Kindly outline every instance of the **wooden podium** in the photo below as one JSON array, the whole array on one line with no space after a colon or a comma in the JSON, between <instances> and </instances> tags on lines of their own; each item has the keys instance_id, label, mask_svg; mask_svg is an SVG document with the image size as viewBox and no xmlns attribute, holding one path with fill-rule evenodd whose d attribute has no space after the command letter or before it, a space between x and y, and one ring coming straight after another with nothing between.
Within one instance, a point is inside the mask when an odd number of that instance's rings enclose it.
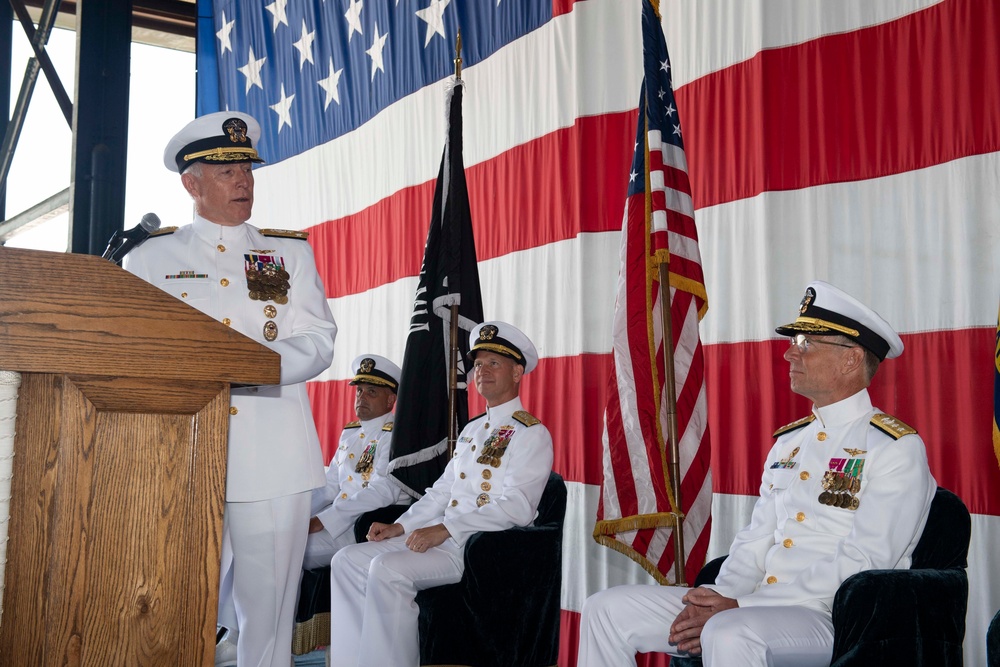
<instances>
[{"instance_id":1,"label":"wooden podium","mask_svg":"<svg viewBox=\"0 0 1000 667\"><path fill-rule=\"evenodd\" d=\"M210 666L214 660L230 384L278 384L280 377L280 356L108 262L92 256L0 248L0 369L22 372L17 412L6 584L0 628L0 664L15 666Z\"/></svg>"}]
</instances>

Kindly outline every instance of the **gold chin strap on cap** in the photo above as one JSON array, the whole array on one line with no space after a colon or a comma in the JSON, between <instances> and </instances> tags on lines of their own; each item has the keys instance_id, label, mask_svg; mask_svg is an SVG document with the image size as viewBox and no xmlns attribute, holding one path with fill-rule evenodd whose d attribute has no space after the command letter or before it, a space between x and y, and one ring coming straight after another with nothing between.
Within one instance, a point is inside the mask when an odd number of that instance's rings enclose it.
<instances>
[{"instance_id":1,"label":"gold chin strap on cap","mask_svg":"<svg viewBox=\"0 0 1000 667\"><path fill-rule=\"evenodd\" d=\"M509 347L497 344L489 343L479 343L473 347L475 351L484 350L490 351L515 357L518 360L523 359L522 355Z\"/></svg>"},{"instance_id":2,"label":"gold chin strap on cap","mask_svg":"<svg viewBox=\"0 0 1000 667\"><path fill-rule=\"evenodd\" d=\"M251 148L233 147L220 147L183 155L183 162L204 158L211 160L222 161L230 161L238 159L258 159L258 154L256 150Z\"/></svg>"},{"instance_id":3,"label":"gold chin strap on cap","mask_svg":"<svg viewBox=\"0 0 1000 667\"><path fill-rule=\"evenodd\" d=\"M857 338L861 333L857 330L822 319L809 317L803 317L801 316L796 319L796 324L808 324L837 331L851 337Z\"/></svg>"},{"instance_id":4,"label":"gold chin strap on cap","mask_svg":"<svg viewBox=\"0 0 1000 667\"><path fill-rule=\"evenodd\" d=\"M353 380L354 383L366 383L379 386L383 386L391 388L395 388L397 386L392 382L378 376L365 374L356 374Z\"/></svg>"}]
</instances>

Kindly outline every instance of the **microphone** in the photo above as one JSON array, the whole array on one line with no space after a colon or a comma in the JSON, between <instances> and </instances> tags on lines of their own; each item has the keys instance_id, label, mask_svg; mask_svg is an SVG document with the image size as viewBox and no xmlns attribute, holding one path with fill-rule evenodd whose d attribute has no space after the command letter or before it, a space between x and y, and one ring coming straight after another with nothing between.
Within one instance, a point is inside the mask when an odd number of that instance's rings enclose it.
<instances>
[{"instance_id":1,"label":"microphone","mask_svg":"<svg viewBox=\"0 0 1000 667\"><path fill-rule=\"evenodd\" d=\"M145 241L151 234L159 229L161 222L158 216L151 212L144 215L137 226L126 232L116 231L112 236L102 257L117 264L133 249Z\"/></svg>"}]
</instances>

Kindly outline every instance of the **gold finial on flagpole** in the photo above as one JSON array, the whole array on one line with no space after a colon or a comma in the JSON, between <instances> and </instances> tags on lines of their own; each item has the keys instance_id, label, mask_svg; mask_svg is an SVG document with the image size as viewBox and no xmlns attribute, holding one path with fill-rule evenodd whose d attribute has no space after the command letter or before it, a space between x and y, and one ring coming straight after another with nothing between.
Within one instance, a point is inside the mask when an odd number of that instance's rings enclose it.
<instances>
[{"instance_id":1,"label":"gold finial on flagpole","mask_svg":"<svg viewBox=\"0 0 1000 667\"><path fill-rule=\"evenodd\" d=\"M455 67L455 75L456 79L461 79L461 68L462 64L461 51L462 45L461 30L459 28L456 40L456 58L454 59Z\"/></svg>"}]
</instances>

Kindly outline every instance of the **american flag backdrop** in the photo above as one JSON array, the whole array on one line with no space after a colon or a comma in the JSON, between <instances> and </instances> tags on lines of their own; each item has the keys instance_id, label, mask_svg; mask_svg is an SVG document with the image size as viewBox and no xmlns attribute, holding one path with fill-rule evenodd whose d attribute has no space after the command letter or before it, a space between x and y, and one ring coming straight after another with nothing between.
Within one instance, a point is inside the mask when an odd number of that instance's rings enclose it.
<instances>
[{"instance_id":1,"label":"american flag backdrop","mask_svg":"<svg viewBox=\"0 0 1000 667\"><path fill-rule=\"evenodd\" d=\"M725 552L736 529L748 519L773 429L808 413L806 401L791 394L774 326L794 316L803 288L812 279L828 280L873 306L901 331L907 352L882 367L871 390L876 405L920 430L938 483L958 493L973 514L966 665L985 665L985 629L1000 604L1000 583L990 562L1000 540L1000 476L991 441L1000 244L1000 11L991 0L660 0L683 134L710 310L701 323L713 490L710 557ZM465 42L464 155L486 319L510 320L532 337L542 357L537 371L526 377L523 400L554 434L556 470L569 482L563 564L561 666L574 665L580 607L588 594L618 583L657 582L628 557L597 544L592 537L603 476L601 438L611 357L618 252L642 77L641 0L232 0L214 3L199 55L217 59L217 81L201 66L200 97L217 93L222 108L247 110L261 120L266 139L260 147L268 164L258 170L254 224L308 230L340 330L334 364L309 386L320 435L331 449L350 415L349 361L362 350L402 359L445 130L444 88L458 26Z\"/></svg>"}]
</instances>

